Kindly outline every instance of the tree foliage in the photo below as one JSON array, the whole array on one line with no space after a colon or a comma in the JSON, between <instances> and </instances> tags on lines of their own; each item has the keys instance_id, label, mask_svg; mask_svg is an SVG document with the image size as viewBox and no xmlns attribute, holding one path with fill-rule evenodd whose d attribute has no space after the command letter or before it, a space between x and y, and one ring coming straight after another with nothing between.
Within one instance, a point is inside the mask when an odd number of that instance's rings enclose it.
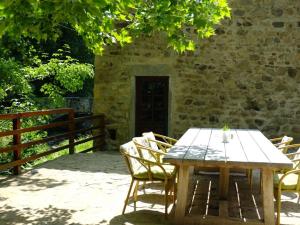
<instances>
[{"instance_id":1,"label":"tree foliage","mask_svg":"<svg viewBox=\"0 0 300 225\"><path fill-rule=\"evenodd\" d=\"M94 74L93 65L85 63L81 63L77 60L68 55L69 53L69 47L64 45L64 48L59 50L55 53L52 56L46 63L38 62L38 66L29 66L24 68L25 72L31 80L36 81L34 80L44 81L40 89L40 92L49 97L54 101L61 102L63 97L67 93L73 93L77 91L82 89L85 81L91 78L93 78Z\"/></svg>"},{"instance_id":2,"label":"tree foliage","mask_svg":"<svg viewBox=\"0 0 300 225\"><path fill-rule=\"evenodd\" d=\"M68 55L69 53L69 49L66 45L64 48L59 50L51 56L49 60L45 61L36 56L34 58L34 64L25 66L23 66L13 59L6 59L0 58L0 96L1 108L2 110L7 109L7 111L12 111L20 107L24 110L25 109L30 110L30 106L33 105L35 97L44 96L49 97L53 104L58 106L62 104L63 97L67 93L73 93L83 88L84 82L89 79L93 78L94 72L92 64L82 63Z\"/></svg>"},{"instance_id":3,"label":"tree foliage","mask_svg":"<svg viewBox=\"0 0 300 225\"><path fill-rule=\"evenodd\" d=\"M25 37L31 37L39 40L56 39L61 35L59 27L69 26L82 36L87 46L96 53L101 53L106 45L118 43L122 45L129 43L135 38L143 34L151 34L155 32L164 32L167 36L169 45L179 52L187 50L193 50L195 43L193 37L189 33L185 32L185 27L194 27L199 38L204 38L214 34L214 25L219 23L221 19L230 16L230 11L226 0L71 0L2 0L0 4L0 36L7 34L16 38Z\"/></svg>"},{"instance_id":4,"label":"tree foliage","mask_svg":"<svg viewBox=\"0 0 300 225\"><path fill-rule=\"evenodd\" d=\"M23 97L27 95L31 92L31 87L27 79L26 80L27 77L21 66L18 63L11 59L6 60L1 58L0 59L0 72L1 76L0 83L0 101L2 101L6 98L10 99L14 97Z\"/></svg>"}]
</instances>

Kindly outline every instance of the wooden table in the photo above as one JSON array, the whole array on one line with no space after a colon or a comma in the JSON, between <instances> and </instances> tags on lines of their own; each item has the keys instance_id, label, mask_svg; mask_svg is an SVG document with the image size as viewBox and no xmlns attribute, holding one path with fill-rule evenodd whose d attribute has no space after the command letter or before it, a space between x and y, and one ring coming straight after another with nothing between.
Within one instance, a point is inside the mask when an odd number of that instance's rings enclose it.
<instances>
[{"instance_id":1,"label":"wooden table","mask_svg":"<svg viewBox=\"0 0 300 225\"><path fill-rule=\"evenodd\" d=\"M263 223L249 222L249 224L260 224L275 225L274 214L273 191L273 170L278 169L287 169L292 168L292 162L273 145L259 130L231 129L230 132L233 138L227 143L223 143L223 132L221 129L203 128L190 128L178 141L170 150L167 155L163 158L163 161L177 165L179 168L179 173L177 197L177 202L175 210L175 222L178 224L185 224L189 222L195 223L196 221L202 224L226 224L226 222L233 224L229 219L217 217L208 219L200 216L194 219L186 215L186 209L189 185L189 179L193 166L208 167L219 167L221 172L219 180L220 199L226 199L228 191L229 177L229 168L242 168L249 169L260 168L262 171L262 178L263 182L262 186L264 219ZM237 220L237 224L243 222Z\"/></svg>"}]
</instances>

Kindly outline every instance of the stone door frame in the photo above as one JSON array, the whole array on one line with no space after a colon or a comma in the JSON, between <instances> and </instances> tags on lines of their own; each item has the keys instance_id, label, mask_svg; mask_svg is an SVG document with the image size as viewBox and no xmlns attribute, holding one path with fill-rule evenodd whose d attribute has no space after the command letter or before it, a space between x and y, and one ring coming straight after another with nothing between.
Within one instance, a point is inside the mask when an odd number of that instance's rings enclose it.
<instances>
[{"instance_id":1,"label":"stone door frame","mask_svg":"<svg viewBox=\"0 0 300 225\"><path fill-rule=\"evenodd\" d=\"M135 114L136 92L136 77L139 76L153 76L151 77L160 76L165 76L169 77L168 103L168 135L172 136L172 115L171 111L172 107L172 89L173 79L171 75L172 73L172 67L169 65L163 64L159 64L157 65L134 65L129 68L129 72L131 76L130 87L131 85L131 103L129 119L129 126L130 136L133 137L135 136Z\"/></svg>"}]
</instances>

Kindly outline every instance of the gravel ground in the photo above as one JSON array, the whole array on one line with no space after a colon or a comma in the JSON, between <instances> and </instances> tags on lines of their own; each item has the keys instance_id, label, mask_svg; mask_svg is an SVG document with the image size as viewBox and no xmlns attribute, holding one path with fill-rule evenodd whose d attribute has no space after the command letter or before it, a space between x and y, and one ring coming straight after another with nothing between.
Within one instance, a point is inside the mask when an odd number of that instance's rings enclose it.
<instances>
[{"instance_id":1,"label":"gravel ground","mask_svg":"<svg viewBox=\"0 0 300 225\"><path fill-rule=\"evenodd\" d=\"M118 152L95 152L97 153L67 155L46 163L17 177L0 178L0 225L17 225L26 224L38 225L43 224L66 225L70 224L75 225L98 224L123 225L151 225L170 224L170 222L164 218L164 210L163 199L160 188L155 184L148 184L150 189L146 189L146 196L141 189L140 193L141 195L137 204L137 212L134 211L132 202L127 208L125 216L121 214L123 205L128 189L130 181L130 177L123 159ZM298 195L291 193L282 196L283 200L282 219L282 224L300 224L300 208L297 203ZM239 215L234 202L230 207L229 215L235 216ZM198 178L194 180L200 180L205 183L207 179ZM211 211L213 215L215 209L213 203ZM168 210L172 211L172 204ZM252 215L247 208L248 215ZM236 193L232 191L232 195L233 197ZM203 202L200 197L198 202ZM196 207L193 211L197 212Z\"/></svg>"}]
</instances>

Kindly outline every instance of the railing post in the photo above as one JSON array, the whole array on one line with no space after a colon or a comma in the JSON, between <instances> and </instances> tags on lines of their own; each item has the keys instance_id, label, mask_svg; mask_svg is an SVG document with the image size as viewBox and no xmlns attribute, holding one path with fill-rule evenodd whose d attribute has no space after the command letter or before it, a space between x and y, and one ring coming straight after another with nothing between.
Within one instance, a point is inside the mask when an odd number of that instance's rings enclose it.
<instances>
[{"instance_id":1,"label":"railing post","mask_svg":"<svg viewBox=\"0 0 300 225\"><path fill-rule=\"evenodd\" d=\"M21 158L21 149L22 148L18 147L13 151L13 161L20 160ZM21 122L20 117L16 117L18 118L13 119L13 130L17 130L21 128ZM13 135L13 145L20 145L21 143L21 134L19 133ZM13 170L14 175L17 175L21 173L21 167L22 166L18 165L14 167Z\"/></svg>"},{"instance_id":2,"label":"railing post","mask_svg":"<svg viewBox=\"0 0 300 225\"><path fill-rule=\"evenodd\" d=\"M74 142L75 132L74 134L75 128L75 118L74 111L73 109L69 111L68 116L69 123L68 128L69 128L69 132L74 132L70 134L69 139L69 154L74 154L75 150L74 152Z\"/></svg>"}]
</instances>

